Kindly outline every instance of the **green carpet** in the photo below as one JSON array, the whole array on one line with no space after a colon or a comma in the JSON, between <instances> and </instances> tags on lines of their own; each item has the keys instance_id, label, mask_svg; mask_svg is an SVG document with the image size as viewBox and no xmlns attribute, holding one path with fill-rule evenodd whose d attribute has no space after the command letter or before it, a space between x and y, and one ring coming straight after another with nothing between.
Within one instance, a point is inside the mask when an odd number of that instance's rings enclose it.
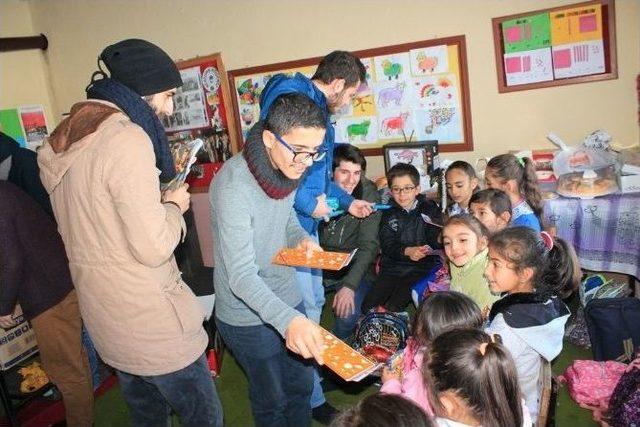
<instances>
[{"instance_id":1,"label":"green carpet","mask_svg":"<svg viewBox=\"0 0 640 427\"><path fill-rule=\"evenodd\" d=\"M247 380L242 371L230 354L226 353L223 359L221 374L216 381L216 385L224 410L225 425L231 427L243 427L253 425L249 400ZM96 427L113 427L127 425L129 420L127 409L118 387L116 386L99 398L96 402ZM581 408L572 401L565 387L560 387L558 394L556 413L556 427L596 426L591 417L591 411ZM344 387L326 393L327 400L339 409L348 408L356 403L365 396L377 392L377 386L365 386L355 383L343 383ZM560 375L575 359L591 359L591 352L566 342L562 352L553 364L553 375ZM322 323L326 327L330 327L333 322L333 316L330 309L332 298L328 298ZM178 422L174 420L173 426L178 426Z\"/></svg>"},{"instance_id":2,"label":"green carpet","mask_svg":"<svg viewBox=\"0 0 640 427\"><path fill-rule=\"evenodd\" d=\"M243 427L253 425L248 394L248 385L245 376L230 354L226 353L223 359L221 375L216 381L216 386L224 408L225 425L231 427ZM96 400L96 427L112 427L128 425L128 411L117 386ZM591 412L576 405L568 395L566 388L561 387L558 394L556 412L556 427L596 426L591 417ZM366 395L377 392L377 386L365 386L355 383L350 383L339 389L326 393L327 400L338 408L346 408L353 405ZM560 375L575 359L591 359L590 351L565 343L562 353L553 363L553 375ZM328 296L321 324L329 329L333 322L333 315L331 311L331 304L332 296ZM178 422L174 420L173 425L178 426ZM321 425L314 422L315 427Z\"/></svg>"}]
</instances>

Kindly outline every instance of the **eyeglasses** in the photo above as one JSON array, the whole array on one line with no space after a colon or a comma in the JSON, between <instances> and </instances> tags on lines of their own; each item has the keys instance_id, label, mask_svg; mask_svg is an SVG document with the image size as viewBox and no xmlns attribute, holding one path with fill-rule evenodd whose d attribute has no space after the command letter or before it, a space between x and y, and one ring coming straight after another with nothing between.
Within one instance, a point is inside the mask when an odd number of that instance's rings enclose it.
<instances>
[{"instance_id":1,"label":"eyeglasses","mask_svg":"<svg viewBox=\"0 0 640 427\"><path fill-rule=\"evenodd\" d=\"M272 131L273 134L278 141L291 152L293 153L293 163L306 163L310 160L314 161L319 161L323 159L326 154L326 150L320 150L313 152L297 151L293 148L286 142L282 138L282 137L275 132Z\"/></svg>"},{"instance_id":2,"label":"eyeglasses","mask_svg":"<svg viewBox=\"0 0 640 427\"><path fill-rule=\"evenodd\" d=\"M409 193L415 189L417 187L415 186L407 186L405 187L392 187L391 190L392 193L395 194Z\"/></svg>"}]
</instances>

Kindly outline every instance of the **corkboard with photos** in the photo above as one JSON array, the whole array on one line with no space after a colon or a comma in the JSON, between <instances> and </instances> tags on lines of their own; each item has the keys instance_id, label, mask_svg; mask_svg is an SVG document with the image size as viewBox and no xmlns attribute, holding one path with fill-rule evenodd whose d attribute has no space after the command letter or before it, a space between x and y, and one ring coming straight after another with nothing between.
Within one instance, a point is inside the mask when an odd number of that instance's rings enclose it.
<instances>
[{"instance_id":1,"label":"corkboard with photos","mask_svg":"<svg viewBox=\"0 0 640 427\"><path fill-rule=\"evenodd\" d=\"M356 51L352 52L362 60L367 70L367 84L362 86L350 105L332 117L336 132L336 142L355 144L368 155L382 155L382 145L392 142L438 140L441 152L472 151L473 147L465 36L461 35ZM248 131L259 119L259 97L266 83L274 75L280 73L292 74L299 72L310 78L322 57L303 59L235 70L228 72L238 142L242 142Z\"/></svg>"},{"instance_id":2,"label":"corkboard with photos","mask_svg":"<svg viewBox=\"0 0 640 427\"><path fill-rule=\"evenodd\" d=\"M223 162L238 151L237 146L233 138L235 125L230 107L230 100L226 77L226 73L220 53L214 54L176 62L183 81L183 86L179 88L174 96L174 114L163 119L163 124L168 135L172 150L178 153L184 142L198 138L202 139L204 143L203 149L198 154L198 164ZM192 172L197 174L201 166L195 165Z\"/></svg>"}]
</instances>

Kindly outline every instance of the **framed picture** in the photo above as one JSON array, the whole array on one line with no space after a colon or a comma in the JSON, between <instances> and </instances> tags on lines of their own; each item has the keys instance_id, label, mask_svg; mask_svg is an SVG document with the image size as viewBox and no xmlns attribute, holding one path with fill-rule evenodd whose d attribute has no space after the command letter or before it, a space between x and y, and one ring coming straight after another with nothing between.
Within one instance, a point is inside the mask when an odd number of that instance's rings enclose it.
<instances>
[{"instance_id":1,"label":"framed picture","mask_svg":"<svg viewBox=\"0 0 640 427\"><path fill-rule=\"evenodd\" d=\"M618 77L617 67L614 0L596 0L587 2L499 17L492 20L496 66L499 92L504 93L515 91L613 79Z\"/></svg>"},{"instance_id":2,"label":"framed picture","mask_svg":"<svg viewBox=\"0 0 640 427\"><path fill-rule=\"evenodd\" d=\"M388 46L351 52L361 59L367 71L367 84L362 86L350 104L334 115L331 120L334 124L336 142L353 144L362 150L365 155L381 155L385 144L404 141L406 135L415 135L416 140L438 140L441 152L472 151L473 145L465 35L455 36ZM229 71L228 75L238 140L242 143L248 131L260 118L259 100L263 89L270 78L277 73L293 74L300 73L308 77L313 75L321 57L317 57Z\"/></svg>"},{"instance_id":3,"label":"framed picture","mask_svg":"<svg viewBox=\"0 0 640 427\"><path fill-rule=\"evenodd\" d=\"M410 143L392 143L383 145L385 172L398 163L406 163L415 166L420 175L420 187L423 192L431 188L433 179L437 178L436 172L440 167L438 141L433 140L431 141L421 141Z\"/></svg>"}]
</instances>

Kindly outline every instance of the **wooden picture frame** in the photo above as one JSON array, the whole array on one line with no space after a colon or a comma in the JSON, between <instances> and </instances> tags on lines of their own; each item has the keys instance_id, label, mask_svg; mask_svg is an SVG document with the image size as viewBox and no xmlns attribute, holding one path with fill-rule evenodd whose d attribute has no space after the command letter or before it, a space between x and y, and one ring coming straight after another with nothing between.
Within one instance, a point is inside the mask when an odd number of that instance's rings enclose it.
<instances>
[{"instance_id":1,"label":"wooden picture frame","mask_svg":"<svg viewBox=\"0 0 640 427\"><path fill-rule=\"evenodd\" d=\"M420 174L420 185L423 192L431 187L432 179L436 177L435 173L440 169L439 149L438 141L431 140L429 141L420 141L404 143L390 143L382 146L385 170L385 174L393 166L398 163L405 163L414 165Z\"/></svg>"},{"instance_id":2,"label":"wooden picture frame","mask_svg":"<svg viewBox=\"0 0 640 427\"><path fill-rule=\"evenodd\" d=\"M615 18L615 0L595 0L493 18L492 22L498 87L500 93L614 79L618 77L617 64Z\"/></svg>"},{"instance_id":3,"label":"wooden picture frame","mask_svg":"<svg viewBox=\"0 0 640 427\"><path fill-rule=\"evenodd\" d=\"M406 137L410 138L412 126L416 131L415 140L439 139L441 152L473 151L473 142L465 35L455 36L388 46L352 52L368 66L368 91L359 93L350 108L350 115L346 118L339 116L336 123L336 142L349 142L357 146L367 155L382 155L385 143L406 141ZM300 72L310 77L323 57L316 57L234 70L228 72L238 146L242 145L243 135L259 118L259 96L266 81L274 74ZM398 88L403 82L402 91L424 91L429 85L439 88L428 93L437 95L440 88L440 104L426 105L426 101L419 100L413 104L403 104L391 95L384 98L385 104L378 104L385 85ZM384 71L378 73L385 57L406 57L402 70L394 76ZM422 74L415 74L418 53L427 51L439 54L431 70L419 69ZM377 124L369 137L369 124L365 124L367 117L374 117ZM402 109L406 107L416 116L409 126L407 118L411 116ZM360 127L349 133L349 119ZM402 129L398 128L395 123L384 119L401 119ZM446 133L451 139L443 139L436 132ZM363 140L375 137L375 142ZM382 126L383 131L378 131L378 125ZM438 69L438 57L441 65ZM361 107L359 113L354 110ZM391 130L389 124L395 124ZM380 132L386 132L379 138ZM360 140L351 138L360 136ZM405 131L402 135L399 130Z\"/></svg>"}]
</instances>

